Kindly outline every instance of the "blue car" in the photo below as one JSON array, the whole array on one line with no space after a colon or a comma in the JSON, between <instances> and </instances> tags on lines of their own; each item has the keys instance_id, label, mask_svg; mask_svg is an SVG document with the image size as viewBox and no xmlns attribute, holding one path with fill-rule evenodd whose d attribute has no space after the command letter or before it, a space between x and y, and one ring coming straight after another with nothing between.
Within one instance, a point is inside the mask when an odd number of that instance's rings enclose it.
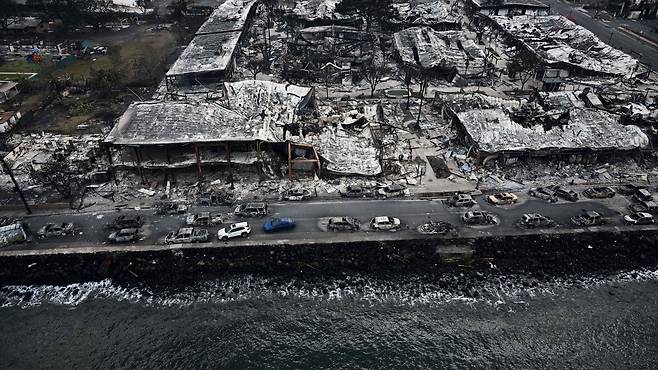
<instances>
[{"instance_id":1,"label":"blue car","mask_svg":"<svg viewBox=\"0 0 658 370\"><path fill-rule=\"evenodd\" d=\"M268 221L263 224L263 228L265 232L274 232L284 230L288 230L293 229L296 225L295 221L290 218L275 218Z\"/></svg>"}]
</instances>

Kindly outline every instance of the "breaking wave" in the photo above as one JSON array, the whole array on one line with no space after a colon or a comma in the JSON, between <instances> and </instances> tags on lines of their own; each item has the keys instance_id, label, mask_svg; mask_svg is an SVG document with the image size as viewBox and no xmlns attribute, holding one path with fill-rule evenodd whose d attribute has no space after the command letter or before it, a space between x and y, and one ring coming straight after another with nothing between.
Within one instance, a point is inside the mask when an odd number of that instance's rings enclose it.
<instances>
[{"instance_id":1,"label":"breaking wave","mask_svg":"<svg viewBox=\"0 0 658 370\"><path fill-rule=\"evenodd\" d=\"M606 276L559 278L538 278L516 275L512 276L476 274L448 274L437 276L406 276L394 278L381 278L364 275L349 275L338 278L301 279L286 277L266 277L247 275L201 282L183 287L120 286L110 280L64 285L9 285L0 288L0 307L14 307L27 308L46 304L73 307L88 301L105 300L143 304L150 306L178 307L202 303L217 304L255 299L286 297L329 301L340 300L360 301L371 304L385 302L390 304L411 305L423 304L427 305L460 302L468 304L482 303L493 307L528 304L533 298L557 295L569 289L592 289L604 285L637 281L658 281L658 268L628 271Z\"/></svg>"}]
</instances>

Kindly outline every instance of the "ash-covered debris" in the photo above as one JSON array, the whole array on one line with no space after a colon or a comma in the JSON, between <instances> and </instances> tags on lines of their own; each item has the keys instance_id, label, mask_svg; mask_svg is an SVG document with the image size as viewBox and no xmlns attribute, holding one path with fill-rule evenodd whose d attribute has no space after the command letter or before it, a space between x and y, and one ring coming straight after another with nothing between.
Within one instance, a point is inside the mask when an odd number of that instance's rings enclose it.
<instances>
[{"instance_id":1,"label":"ash-covered debris","mask_svg":"<svg viewBox=\"0 0 658 370\"><path fill-rule=\"evenodd\" d=\"M630 77L636 72L637 60L599 40L593 33L562 16L556 15L536 16L516 16L512 17L498 16L489 16L497 25L507 33L537 54L549 65L577 67L584 73L598 73L604 75L612 75Z\"/></svg>"},{"instance_id":2,"label":"ash-covered debris","mask_svg":"<svg viewBox=\"0 0 658 370\"><path fill-rule=\"evenodd\" d=\"M457 29L461 28L461 24L460 20L462 17L452 11L449 7L447 2L439 0L432 1L420 0L412 0L412 1L392 4L397 16L389 21L399 27L427 26L437 30Z\"/></svg>"},{"instance_id":3,"label":"ash-covered debris","mask_svg":"<svg viewBox=\"0 0 658 370\"><path fill-rule=\"evenodd\" d=\"M471 40L465 39L459 31L438 32L428 27L413 27L394 33L394 46L399 57L404 64L413 65L418 65L427 70L445 71L449 73L453 71L465 77L478 75L484 73L486 64L485 53Z\"/></svg>"},{"instance_id":4,"label":"ash-covered debris","mask_svg":"<svg viewBox=\"0 0 658 370\"><path fill-rule=\"evenodd\" d=\"M556 109L545 110L538 103L533 106L522 105L512 108L503 104L498 105L485 103L471 105L457 102L451 107L458 123L478 149L486 155L504 152L508 153L532 151L579 150L629 150L643 148L649 146L649 138L637 126L621 124L619 115L598 109L572 106L564 106L564 110ZM524 122L519 123L512 119L516 117L524 117ZM564 98L564 94L560 93L553 101ZM546 121L555 121L551 125Z\"/></svg>"},{"instance_id":5,"label":"ash-covered debris","mask_svg":"<svg viewBox=\"0 0 658 370\"><path fill-rule=\"evenodd\" d=\"M338 197L341 190L350 185L376 190L387 185L403 185L412 197L488 189L519 189L530 184L607 183L622 180L645 182L655 179L655 144L658 139L658 96L652 74L643 72L638 61L598 40L592 33L560 16L546 15L547 6L536 1L477 1L467 5L439 0L408 0L354 9L338 0L302 0L272 3L249 0L230 0L217 7L194 34L153 95L129 105L109 130L93 140L71 137L73 150L52 150L60 138L34 139L22 133L3 145L21 183L41 188L34 170L55 159L67 163L89 163L84 171L106 173L91 184L98 206L111 201L126 207L146 207L163 200L189 205L223 203L269 198L297 189L305 197ZM75 95L76 86L67 86L63 94ZM521 55L533 56L528 64L518 59Z\"/></svg>"}]
</instances>

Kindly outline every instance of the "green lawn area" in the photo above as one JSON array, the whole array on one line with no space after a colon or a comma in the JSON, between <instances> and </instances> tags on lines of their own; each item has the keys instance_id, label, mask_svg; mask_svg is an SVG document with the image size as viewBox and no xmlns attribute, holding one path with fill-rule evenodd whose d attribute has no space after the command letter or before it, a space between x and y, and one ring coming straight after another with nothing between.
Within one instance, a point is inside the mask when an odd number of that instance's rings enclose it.
<instances>
[{"instance_id":1,"label":"green lawn area","mask_svg":"<svg viewBox=\"0 0 658 370\"><path fill-rule=\"evenodd\" d=\"M54 71L54 74L58 76L70 75L73 79L82 80L88 78L93 70L99 70L108 69L113 66L112 60L107 56L103 56L101 57L97 57L95 61L91 59L81 59L61 69Z\"/></svg>"},{"instance_id":2,"label":"green lawn area","mask_svg":"<svg viewBox=\"0 0 658 370\"><path fill-rule=\"evenodd\" d=\"M20 60L18 61L13 61L7 62L1 65L0 66L0 72L33 72L38 73L42 68L44 64L38 63L30 63L24 60Z\"/></svg>"}]
</instances>

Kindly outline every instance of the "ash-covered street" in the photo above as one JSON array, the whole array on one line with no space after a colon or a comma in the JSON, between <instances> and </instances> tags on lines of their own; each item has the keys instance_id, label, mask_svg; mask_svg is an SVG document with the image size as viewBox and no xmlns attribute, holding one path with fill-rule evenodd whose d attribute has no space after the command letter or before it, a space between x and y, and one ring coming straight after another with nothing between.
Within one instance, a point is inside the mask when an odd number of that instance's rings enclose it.
<instances>
[{"instance_id":1,"label":"ash-covered street","mask_svg":"<svg viewBox=\"0 0 658 370\"><path fill-rule=\"evenodd\" d=\"M606 227L623 226L622 214L628 212L625 208L629 203L627 199L620 196L607 200L596 201L587 199L576 202L560 201L554 205L545 201L522 196L518 204L501 206L490 205L483 196L474 197L479 203L471 208L452 207L446 204L445 199L423 200L406 199L394 200L338 200L299 202L278 202L269 204L270 213L265 218L240 218L233 215L233 207L191 207L190 212L202 212L221 213L225 219L225 224L210 227L200 226L209 230L212 244L217 246L241 243L241 237L220 243L217 238L217 230L233 222L246 221L250 224L252 231L248 241L261 240L270 242L301 241L356 241L374 238L399 238L422 237L416 228L429 221L445 221L455 226L459 236L502 235L529 232L518 225L521 215L528 213L539 213L556 221L559 229L576 229L569 219L585 209L597 212L607 219ZM98 212L69 213L56 215L27 217L23 220L33 232L48 223L72 222L76 230L75 235L41 239L35 238L34 242L25 245L6 247L3 251L27 249L82 248L107 245L107 238L111 231L107 226L119 215L140 215L145 221L142 238L139 242L116 244L121 245L155 245L169 232L185 226L185 215L156 215L153 209ZM324 231L318 224L325 218L342 216L354 217L362 222L361 231L350 232ZM500 221L498 225L476 226L465 226L461 219L463 213L472 210L484 210L496 215ZM375 216L390 216L400 218L403 227L397 232L369 230L369 221ZM291 217L297 222L294 230L265 233L262 228L263 222L274 217ZM549 233L555 229L545 229Z\"/></svg>"}]
</instances>

